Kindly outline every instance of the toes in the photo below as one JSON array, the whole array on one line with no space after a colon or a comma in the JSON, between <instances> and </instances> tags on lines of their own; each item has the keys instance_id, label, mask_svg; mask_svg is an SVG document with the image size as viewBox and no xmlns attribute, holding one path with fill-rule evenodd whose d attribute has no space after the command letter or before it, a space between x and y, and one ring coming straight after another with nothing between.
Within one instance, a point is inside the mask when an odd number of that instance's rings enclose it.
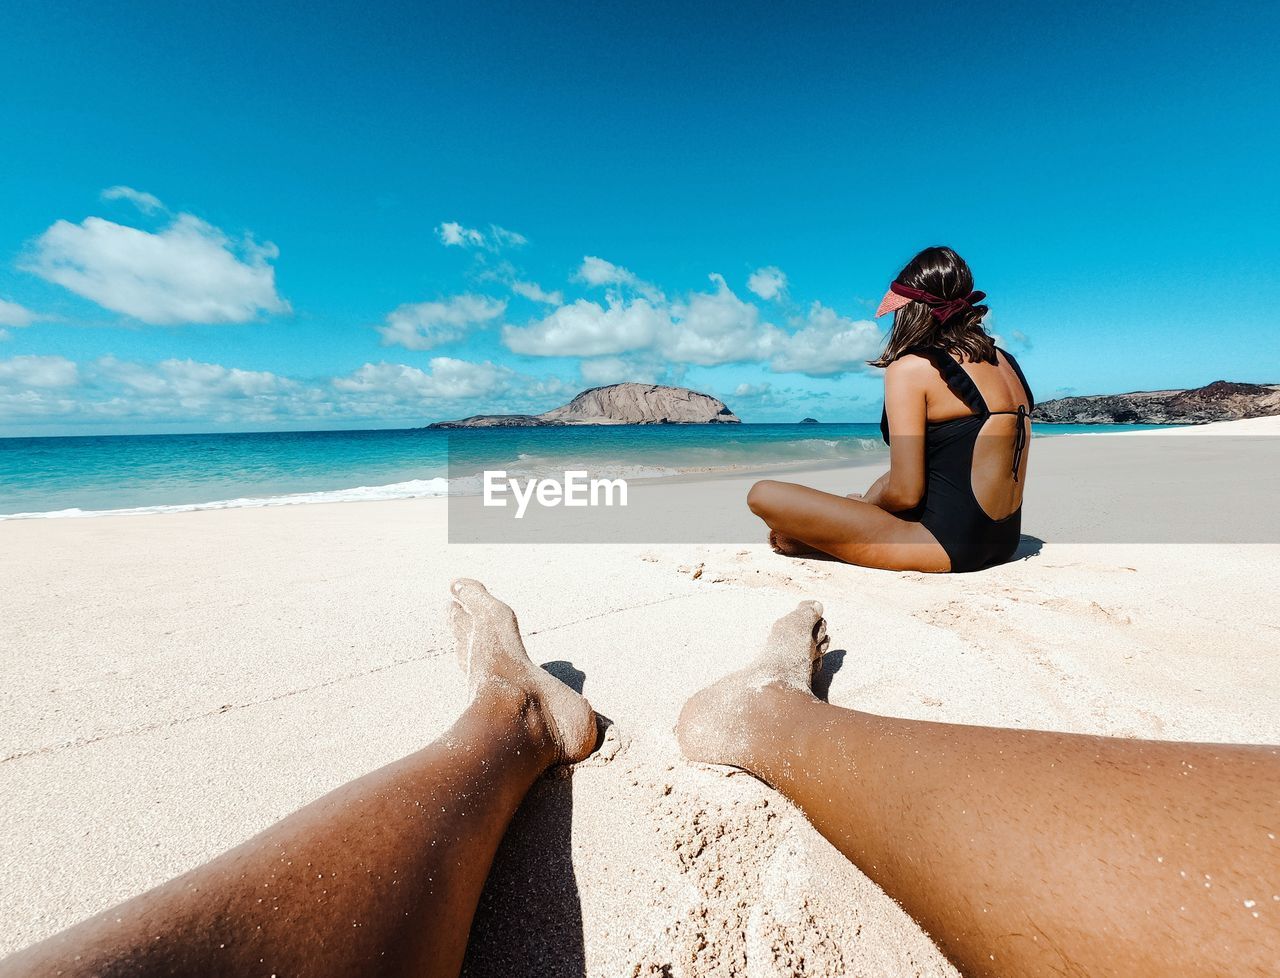
<instances>
[{"instance_id":1,"label":"toes","mask_svg":"<svg viewBox=\"0 0 1280 978\"><path fill-rule=\"evenodd\" d=\"M467 612L478 619L485 619L517 626L515 613L508 605L490 593L482 582L468 578L460 578L453 581L450 587L454 600L461 604Z\"/></svg>"},{"instance_id":2,"label":"toes","mask_svg":"<svg viewBox=\"0 0 1280 978\"><path fill-rule=\"evenodd\" d=\"M820 602L813 600L801 602L794 614L800 614L811 620L810 631L812 642L818 656L823 655L829 643L826 620L823 616L823 607Z\"/></svg>"},{"instance_id":3,"label":"toes","mask_svg":"<svg viewBox=\"0 0 1280 978\"><path fill-rule=\"evenodd\" d=\"M469 634L471 626L471 616L464 606L456 600L449 600L447 607L447 615L456 640L462 640Z\"/></svg>"},{"instance_id":4,"label":"toes","mask_svg":"<svg viewBox=\"0 0 1280 978\"><path fill-rule=\"evenodd\" d=\"M450 592L454 599L463 605L468 611L475 612L487 601L497 601L488 591L484 584L475 579L467 578L459 578L452 581L450 585Z\"/></svg>"},{"instance_id":5,"label":"toes","mask_svg":"<svg viewBox=\"0 0 1280 978\"><path fill-rule=\"evenodd\" d=\"M797 634L807 634L816 640L816 629L825 622L822 616L822 605L816 601L803 601L795 609L775 622L773 632L775 636L794 640Z\"/></svg>"},{"instance_id":6,"label":"toes","mask_svg":"<svg viewBox=\"0 0 1280 978\"><path fill-rule=\"evenodd\" d=\"M470 669L469 657L471 644L472 620L470 615L461 604L456 601L451 600L448 605L447 614L451 630L454 638L456 655L463 670L469 673Z\"/></svg>"}]
</instances>

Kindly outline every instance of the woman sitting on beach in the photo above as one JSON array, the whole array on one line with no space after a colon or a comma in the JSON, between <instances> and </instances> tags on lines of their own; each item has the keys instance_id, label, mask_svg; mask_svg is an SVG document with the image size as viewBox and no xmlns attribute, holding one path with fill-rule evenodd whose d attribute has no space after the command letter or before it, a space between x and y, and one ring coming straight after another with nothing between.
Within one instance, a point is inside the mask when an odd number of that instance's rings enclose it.
<instances>
[{"instance_id":1,"label":"woman sitting on beach","mask_svg":"<svg viewBox=\"0 0 1280 978\"><path fill-rule=\"evenodd\" d=\"M883 569L933 572L972 571L1011 559L1019 544L1032 395L1014 358L996 346L983 327L985 293L973 291L973 278L967 263L950 248L932 247L921 252L895 277L876 314L894 312L894 323L884 353L873 365L885 368L885 406L880 429L890 449L890 469L863 494L843 497L796 484L768 480L754 484L747 503L771 528L770 542L778 552L792 557L819 551L853 564Z\"/></svg>"},{"instance_id":2,"label":"woman sitting on beach","mask_svg":"<svg viewBox=\"0 0 1280 978\"><path fill-rule=\"evenodd\" d=\"M675 733L691 760L742 767L786 795L825 837L915 917L965 975L1140 977L1273 975L1280 948L1275 918L1280 897L1279 750L1273 747L1152 742L897 719L835 707L814 696L810 683L828 643L821 605L808 600L776 622L753 664L700 692L686 704ZM472 700L446 735L416 753L340 787L213 861L0 962L0 978L212 976L408 976L457 978L485 877L509 823L534 781L551 766L583 760L597 746L597 722L588 702L528 659L513 611L474 580L453 583L450 618Z\"/></svg>"}]
</instances>

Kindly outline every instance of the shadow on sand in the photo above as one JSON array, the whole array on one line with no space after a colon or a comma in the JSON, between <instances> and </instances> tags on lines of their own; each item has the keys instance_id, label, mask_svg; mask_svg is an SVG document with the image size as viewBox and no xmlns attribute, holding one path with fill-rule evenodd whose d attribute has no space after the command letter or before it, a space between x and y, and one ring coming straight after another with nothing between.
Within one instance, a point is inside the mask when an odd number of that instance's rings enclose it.
<instances>
[{"instance_id":1,"label":"shadow on sand","mask_svg":"<svg viewBox=\"0 0 1280 978\"><path fill-rule=\"evenodd\" d=\"M1045 543L1043 539L1026 534L1021 534L1018 547L1006 563L1025 560L1040 554ZM838 563L844 563L840 559L819 551L811 551L800 554L783 556L794 556L800 559ZM985 570L990 568L982 568L979 570Z\"/></svg>"},{"instance_id":2,"label":"shadow on sand","mask_svg":"<svg viewBox=\"0 0 1280 978\"><path fill-rule=\"evenodd\" d=\"M1013 556L1010 558L1010 562L1029 559L1040 554L1046 541L1037 537L1022 533L1020 537L1019 545Z\"/></svg>"},{"instance_id":3,"label":"shadow on sand","mask_svg":"<svg viewBox=\"0 0 1280 978\"><path fill-rule=\"evenodd\" d=\"M573 816L572 775L567 769L555 769L535 783L518 810L495 856L472 926L462 974L466 978L516 978L535 975L550 978L584 978L585 962L582 909L571 849ZM547 662L542 667L581 694L586 675L566 661Z\"/></svg>"},{"instance_id":4,"label":"shadow on sand","mask_svg":"<svg viewBox=\"0 0 1280 978\"><path fill-rule=\"evenodd\" d=\"M843 649L829 649L820 661L818 669L814 675L812 686L814 694L823 701L828 701L831 685L835 675L842 668L847 652Z\"/></svg>"}]
</instances>

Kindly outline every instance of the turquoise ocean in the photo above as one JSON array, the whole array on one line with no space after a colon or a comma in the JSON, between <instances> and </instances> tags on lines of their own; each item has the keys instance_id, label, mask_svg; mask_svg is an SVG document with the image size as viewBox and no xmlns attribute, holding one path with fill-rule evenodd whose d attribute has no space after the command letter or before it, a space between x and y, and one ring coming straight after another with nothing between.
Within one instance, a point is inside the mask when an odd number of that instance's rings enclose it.
<instances>
[{"instance_id":1,"label":"turquoise ocean","mask_svg":"<svg viewBox=\"0 0 1280 978\"><path fill-rule=\"evenodd\" d=\"M866 464L888 459L876 424L746 424L738 425L634 425L462 430L388 430L0 438L0 518L85 516L104 512L139 513L420 497L474 490L484 469L500 469L525 477L581 468L603 477L655 478L777 469L801 465ZM1035 436L1129 429L1145 426L1037 425Z\"/></svg>"}]
</instances>

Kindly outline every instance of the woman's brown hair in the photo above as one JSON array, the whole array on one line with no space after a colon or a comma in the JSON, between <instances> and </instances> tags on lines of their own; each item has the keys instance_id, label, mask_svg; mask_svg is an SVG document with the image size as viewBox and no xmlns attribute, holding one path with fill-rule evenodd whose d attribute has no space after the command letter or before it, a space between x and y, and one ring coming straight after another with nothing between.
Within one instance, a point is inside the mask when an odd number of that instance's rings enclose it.
<instances>
[{"instance_id":1,"label":"woman's brown hair","mask_svg":"<svg viewBox=\"0 0 1280 978\"><path fill-rule=\"evenodd\" d=\"M879 359L868 362L873 366L886 367L910 349L920 347L936 348L972 362L996 363L995 343L982 326L982 319L990 309L985 305L970 306L940 322L932 313L930 305L919 301L911 301L897 310L885 349ZM895 277L896 282L946 300L967 297L973 290L973 277L967 262L949 247L929 247L917 254Z\"/></svg>"}]
</instances>

